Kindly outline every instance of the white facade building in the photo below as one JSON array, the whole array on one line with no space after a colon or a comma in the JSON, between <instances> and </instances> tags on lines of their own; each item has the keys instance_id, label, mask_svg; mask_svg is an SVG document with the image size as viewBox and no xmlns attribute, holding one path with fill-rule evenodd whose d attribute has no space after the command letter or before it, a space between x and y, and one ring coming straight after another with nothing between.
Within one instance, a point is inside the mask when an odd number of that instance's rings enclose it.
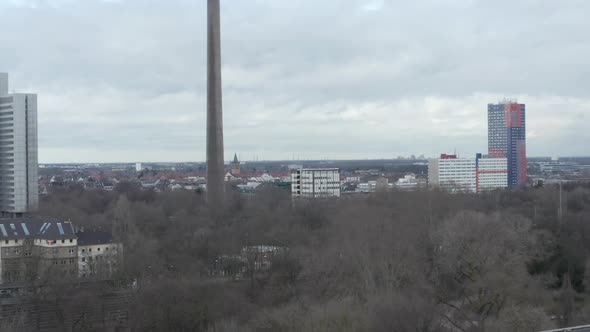
<instances>
[{"instance_id":1,"label":"white facade building","mask_svg":"<svg viewBox=\"0 0 590 332\"><path fill-rule=\"evenodd\" d=\"M359 176L347 176L344 181L346 183L360 183L361 179Z\"/></svg>"},{"instance_id":2,"label":"white facade building","mask_svg":"<svg viewBox=\"0 0 590 332\"><path fill-rule=\"evenodd\" d=\"M407 175L406 175L402 178L398 179L395 183L395 188L402 190L413 190L419 187L420 183L414 174L409 174Z\"/></svg>"},{"instance_id":3,"label":"white facade building","mask_svg":"<svg viewBox=\"0 0 590 332\"><path fill-rule=\"evenodd\" d=\"M307 169L302 168L295 171L291 174L291 179L292 197L304 197L308 198L321 197L340 197L341 187L339 169L335 168Z\"/></svg>"},{"instance_id":4,"label":"white facade building","mask_svg":"<svg viewBox=\"0 0 590 332\"><path fill-rule=\"evenodd\" d=\"M507 158L478 158L476 185L477 192L504 188L508 188L508 172L507 167L508 163Z\"/></svg>"},{"instance_id":5,"label":"white facade building","mask_svg":"<svg viewBox=\"0 0 590 332\"><path fill-rule=\"evenodd\" d=\"M478 192L495 189L506 188L508 184L507 171L507 158L483 158L479 155L475 158L458 158L453 155L442 155L437 159L430 159L428 169L428 178L429 186L436 187L456 192Z\"/></svg>"},{"instance_id":6,"label":"white facade building","mask_svg":"<svg viewBox=\"0 0 590 332\"><path fill-rule=\"evenodd\" d=\"M433 187L438 187L453 191L476 192L476 158L454 158L440 157L442 158L429 160L428 173L428 177L429 185Z\"/></svg>"},{"instance_id":7,"label":"white facade building","mask_svg":"<svg viewBox=\"0 0 590 332\"><path fill-rule=\"evenodd\" d=\"M36 210L38 206L38 165L37 136L37 94L8 94L8 75L0 72L0 210L4 215L17 216L23 213Z\"/></svg>"}]
</instances>

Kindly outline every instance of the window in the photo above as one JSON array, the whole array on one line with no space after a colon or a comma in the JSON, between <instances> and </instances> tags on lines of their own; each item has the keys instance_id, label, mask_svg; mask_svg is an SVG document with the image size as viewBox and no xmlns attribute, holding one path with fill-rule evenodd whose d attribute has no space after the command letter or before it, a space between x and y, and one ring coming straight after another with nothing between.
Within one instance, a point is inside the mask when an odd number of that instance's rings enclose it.
<instances>
[{"instance_id":1,"label":"window","mask_svg":"<svg viewBox=\"0 0 590 332\"><path fill-rule=\"evenodd\" d=\"M5 240L5 244L9 244L9 240Z\"/></svg>"},{"instance_id":2,"label":"window","mask_svg":"<svg viewBox=\"0 0 590 332\"><path fill-rule=\"evenodd\" d=\"M84 262L86 261L86 258L84 257L82 257L81 261Z\"/></svg>"},{"instance_id":3,"label":"window","mask_svg":"<svg viewBox=\"0 0 590 332\"><path fill-rule=\"evenodd\" d=\"M92 248L89 248L88 251L91 252L92 252Z\"/></svg>"},{"instance_id":4,"label":"window","mask_svg":"<svg viewBox=\"0 0 590 332\"><path fill-rule=\"evenodd\" d=\"M70 239L69 242L72 243L73 243L73 239Z\"/></svg>"},{"instance_id":5,"label":"window","mask_svg":"<svg viewBox=\"0 0 590 332\"><path fill-rule=\"evenodd\" d=\"M97 251L101 251L101 248L99 247L98 246Z\"/></svg>"},{"instance_id":6,"label":"window","mask_svg":"<svg viewBox=\"0 0 590 332\"><path fill-rule=\"evenodd\" d=\"M74 264L74 259L70 259L69 262L69 264Z\"/></svg>"},{"instance_id":7,"label":"window","mask_svg":"<svg viewBox=\"0 0 590 332\"><path fill-rule=\"evenodd\" d=\"M85 253L85 249L82 249L81 252L84 253Z\"/></svg>"},{"instance_id":8,"label":"window","mask_svg":"<svg viewBox=\"0 0 590 332\"><path fill-rule=\"evenodd\" d=\"M17 239L15 239L15 244L18 244L19 242L19 240Z\"/></svg>"},{"instance_id":9,"label":"window","mask_svg":"<svg viewBox=\"0 0 590 332\"><path fill-rule=\"evenodd\" d=\"M62 238L61 243L64 244L65 242L64 238L63 240Z\"/></svg>"},{"instance_id":10,"label":"window","mask_svg":"<svg viewBox=\"0 0 590 332\"><path fill-rule=\"evenodd\" d=\"M71 254L75 253L75 249L71 248L73 249L69 249L69 253Z\"/></svg>"}]
</instances>

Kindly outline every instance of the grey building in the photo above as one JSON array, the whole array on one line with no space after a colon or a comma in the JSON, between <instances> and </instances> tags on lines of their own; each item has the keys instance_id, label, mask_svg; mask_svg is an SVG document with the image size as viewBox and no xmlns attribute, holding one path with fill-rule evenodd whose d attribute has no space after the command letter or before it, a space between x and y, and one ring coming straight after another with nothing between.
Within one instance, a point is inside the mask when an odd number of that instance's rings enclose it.
<instances>
[{"instance_id":1,"label":"grey building","mask_svg":"<svg viewBox=\"0 0 590 332\"><path fill-rule=\"evenodd\" d=\"M8 86L8 74L0 72L0 210L3 216L15 217L37 209L38 205L38 172L37 117L37 94L15 93L9 95Z\"/></svg>"},{"instance_id":2,"label":"grey building","mask_svg":"<svg viewBox=\"0 0 590 332\"><path fill-rule=\"evenodd\" d=\"M122 254L122 244L114 239L110 232L100 231L80 231L76 233L78 248L78 276L81 278L91 278L95 280L109 280L117 270L121 264Z\"/></svg>"},{"instance_id":3,"label":"grey building","mask_svg":"<svg viewBox=\"0 0 590 332\"><path fill-rule=\"evenodd\" d=\"M34 281L43 283L47 278L58 280L77 277L78 272L77 257L77 238L71 222L44 218L33 218L27 217L16 219L0 219L0 284L15 284Z\"/></svg>"}]
</instances>

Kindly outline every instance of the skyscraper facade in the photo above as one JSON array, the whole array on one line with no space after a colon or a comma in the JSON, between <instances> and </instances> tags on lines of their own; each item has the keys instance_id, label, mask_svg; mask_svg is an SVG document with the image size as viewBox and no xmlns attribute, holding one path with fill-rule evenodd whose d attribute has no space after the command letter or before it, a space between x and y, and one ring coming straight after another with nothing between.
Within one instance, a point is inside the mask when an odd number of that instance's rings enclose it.
<instances>
[{"instance_id":1,"label":"skyscraper facade","mask_svg":"<svg viewBox=\"0 0 590 332\"><path fill-rule=\"evenodd\" d=\"M18 216L24 213L36 210L38 206L38 170L37 129L37 94L8 93L8 75L0 72L0 210L4 216Z\"/></svg>"},{"instance_id":2,"label":"skyscraper facade","mask_svg":"<svg viewBox=\"0 0 590 332\"><path fill-rule=\"evenodd\" d=\"M508 164L508 187L514 187L525 184L527 179L526 135L526 115L525 104L520 104L514 101L504 101L497 104L488 104L488 155L493 158L507 158Z\"/></svg>"}]
</instances>

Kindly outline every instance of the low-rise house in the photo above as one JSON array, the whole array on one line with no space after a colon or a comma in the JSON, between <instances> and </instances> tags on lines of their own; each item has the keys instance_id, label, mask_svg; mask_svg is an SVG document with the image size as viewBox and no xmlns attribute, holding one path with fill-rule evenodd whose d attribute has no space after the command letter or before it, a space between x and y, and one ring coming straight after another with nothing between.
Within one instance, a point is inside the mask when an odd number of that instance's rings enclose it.
<instances>
[{"instance_id":1,"label":"low-rise house","mask_svg":"<svg viewBox=\"0 0 590 332\"><path fill-rule=\"evenodd\" d=\"M395 183L395 188L399 189L400 190L414 190L420 187L422 187L426 185L425 181L423 179L419 179L413 174L410 174L406 175L402 178L398 179Z\"/></svg>"}]
</instances>

